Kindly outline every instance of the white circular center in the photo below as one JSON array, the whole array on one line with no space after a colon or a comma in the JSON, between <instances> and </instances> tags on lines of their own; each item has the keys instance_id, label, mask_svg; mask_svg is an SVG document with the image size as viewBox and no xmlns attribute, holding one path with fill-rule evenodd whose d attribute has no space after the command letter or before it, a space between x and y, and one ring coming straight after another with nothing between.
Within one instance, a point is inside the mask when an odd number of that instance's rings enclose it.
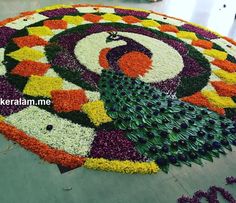
<instances>
[{"instance_id":1,"label":"white circular center","mask_svg":"<svg viewBox=\"0 0 236 203\"><path fill-rule=\"evenodd\" d=\"M151 56L152 64L151 68L144 75L139 77L139 79L145 82L150 83L162 81L173 78L182 71L184 65L182 57L174 48L163 42L159 40L143 35L134 33L124 32L118 32L118 35L124 36L129 38L141 44L146 48L150 50L153 55ZM90 35L79 41L76 46L74 51L77 58L80 62L90 70L100 75L103 69L100 65L99 60L99 55L101 50L105 48L113 48L118 46L127 44L124 40L114 41L107 43L106 40L109 35L107 32L103 32Z\"/></svg>"}]
</instances>

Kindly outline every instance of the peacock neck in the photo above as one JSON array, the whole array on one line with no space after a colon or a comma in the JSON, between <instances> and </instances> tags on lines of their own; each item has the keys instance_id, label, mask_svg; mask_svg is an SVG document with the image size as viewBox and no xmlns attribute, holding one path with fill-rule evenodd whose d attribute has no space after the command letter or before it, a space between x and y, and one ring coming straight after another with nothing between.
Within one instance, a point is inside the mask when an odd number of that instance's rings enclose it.
<instances>
[{"instance_id":1,"label":"peacock neck","mask_svg":"<svg viewBox=\"0 0 236 203\"><path fill-rule=\"evenodd\" d=\"M137 50L142 52L146 54L150 57L152 56L152 54L150 50L145 47L141 44L132 39L129 38L124 36L120 36L120 40L122 40L126 42L127 44L123 46L129 47L129 49L133 50Z\"/></svg>"}]
</instances>

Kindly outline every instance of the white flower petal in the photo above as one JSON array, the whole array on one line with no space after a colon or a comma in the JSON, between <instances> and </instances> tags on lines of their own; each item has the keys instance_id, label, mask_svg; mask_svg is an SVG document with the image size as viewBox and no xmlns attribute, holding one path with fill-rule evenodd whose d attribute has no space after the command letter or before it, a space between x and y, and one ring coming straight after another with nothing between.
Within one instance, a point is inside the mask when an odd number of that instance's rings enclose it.
<instances>
[{"instance_id":1,"label":"white flower petal","mask_svg":"<svg viewBox=\"0 0 236 203\"><path fill-rule=\"evenodd\" d=\"M61 118L46 111L34 106L31 106L17 113L13 114L6 118L6 122L7 122L22 130L30 136L34 137L43 142L53 147L58 149L63 150L69 153L83 156L87 156L89 152L91 144L94 138L95 134L94 129L81 126L81 125L73 123L66 119ZM47 125L52 125L54 128L50 131L46 130Z\"/></svg>"}]
</instances>

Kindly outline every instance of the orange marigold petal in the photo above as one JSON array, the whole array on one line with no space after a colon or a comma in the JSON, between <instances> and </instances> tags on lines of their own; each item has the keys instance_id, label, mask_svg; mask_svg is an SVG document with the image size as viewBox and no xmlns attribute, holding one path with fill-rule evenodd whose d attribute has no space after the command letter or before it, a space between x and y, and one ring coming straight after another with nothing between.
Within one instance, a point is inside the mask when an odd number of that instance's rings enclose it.
<instances>
[{"instance_id":1,"label":"orange marigold petal","mask_svg":"<svg viewBox=\"0 0 236 203\"><path fill-rule=\"evenodd\" d=\"M20 130L15 127L8 124L4 122L0 122L0 133L1 133L8 139L18 143L20 145L27 150L29 150L34 153L38 155L41 158L51 163L59 164L65 167L71 168L75 168L83 165L86 159L86 158L81 157L76 155L72 155L65 152L61 150L55 149L41 142L35 138L28 135L24 132Z\"/></svg>"},{"instance_id":2,"label":"orange marigold petal","mask_svg":"<svg viewBox=\"0 0 236 203\"><path fill-rule=\"evenodd\" d=\"M201 47L205 49L211 49L213 47L213 43L209 41L203 40L199 40L201 39L197 40L193 40L192 42L192 45L195 46Z\"/></svg>"},{"instance_id":3,"label":"orange marigold petal","mask_svg":"<svg viewBox=\"0 0 236 203\"><path fill-rule=\"evenodd\" d=\"M32 75L36 75L40 76L44 75L51 66L50 64L40 63L42 62L28 61L22 61L13 69L12 69L11 73L14 74L19 75L25 77L31 76Z\"/></svg>"},{"instance_id":4,"label":"orange marigold petal","mask_svg":"<svg viewBox=\"0 0 236 203\"><path fill-rule=\"evenodd\" d=\"M13 38L14 43L16 43L19 48L23 47L28 46L26 47L40 46L44 46L48 44L48 42L47 42L43 39L37 36L33 35L28 35L30 36L25 36L21 37Z\"/></svg>"},{"instance_id":5,"label":"orange marigold petal","mask_svg":"<svg viewBox=\"0 0 236 203\"><path fill-rule=\"evenodd\" d=\"M235 41L232 39L228 37L223 37L223 38L232 44L236 46L236 41Z\"/></svg>"},{"instance_id":6,"label":"orange marigold petal","mask_svg":"<svg viewBox=\"0 0 236 203\"><path fill-rule=\"evenodd\" d=\"M99 56L99 62L100 66L104 68L104 69L108 69L109 67L109 63L106 56L107 54L111 49L112 48L105 48L101 50Z\"/></svg>"},{"instance_id":7,"label":"orange marigold petal","mask_svg":"<svg viewBox=\"0 0 236 203\"><path fill-rule=\"evenodd\" d=\"M236 64L231 62L227 60L220 60L216 59L210 63L212 63L212 64L217 66L224 70L228 71L229 72L235 72L236 70Z\"/></svg>"},{"instance_id":8,"label":"orange marigold petal","mask_svg":"<svg viewBox=\"0 0 236 203\"><path fill-rule=\"evenodd\" d=\"M216 112L221 115L225 115L225 111L224 108L222 108L212 106L207 107L211 110Z\"/></svg>"},{"instance_id":9,"label":"orange marigold petal","mask_svg":"<svg viewBox=\"0 0 236 203\"><path fill-rule=\"evenodd\" d=\"M103 17L94 14L90 14L88 13L84 15L83 14L83 18L87 21L89 21L95 23L99 22L102 18Z\"/></svg>"},{"instance_id":10,"label":"orange marigold petal","mask_svg":"<svg viewBox=\"0 0 236 203\"><path fill-rule=\"evenodd\" d=\"M66 29L67 27L67 22L63 20L48 20L44 21L44 26L46 26L50 28L51 29Z\"/></svg>"},{"instance_id":11,"label":"orange marigold petal","mask_svg":"<svg viewBox=\"0 0 236 203\"><path fill-rule=\"evenodd\" d=\"M208 100L201 92L198 92L194 94L193 95L181 98L181 100L195 105L200 106L206 107L211 110L217 112L219 114L223 115L225 114L225 110L222 108L217 107L211 104Z\"/></svg>"},{"instance_id":12,"label":"orange marigold petal","mask_svg":"<svg viewBox=\"0 0 236 203\"><path fill-rule=\"evenodd\" d=\"M226 84L225 82L221 81L212 81L211 84L213 85L217 92L220 96L224 96L229 97L236 96L236 85L234 85Z\"/></svg>"},{"instance_id":13,"label":"orange marigold petal","mask_svg":"<svg viewBox=\"0 0 236 203\"><path fill-rule=\"evenodd\" d=\"M18 16L10 18L5 19L1 21L0 22L0 26L3 26L10 22L14 21L23 17L31 15L37 12L33 11L26 11L28 12L23 12Z\"/></svg>"},{"instance_id":14,"label":"orange marigold petal","mask_svg":"<svg viewBox=\"0 0 236 203\"><path fill-rule=\"evenodd\" d=\"M25 16L31 15L37 12L35 11L23 11L25 12L21 12L20 15L20 16L24 17Z\"/></svg>"},{"instance_id":15,"label":"orange marigold petal","mask_svg":"<svg viewBox=\"0 0 236 203\"><path fill-rule=\"evenodd\" d=\"M53 105L54 109L58 112L67 112L76 111L81 109L82 105L88 102L88 100L86 96L85 91L81 89L82 90L55 90L51 92Z\"/></svg>"},{"instance_id":16,"label":"orange marigold petal","mask_svg":"<svg viewBox=\"0 0 236 203\"><path fill-rule=\"evenodd\" d=\"M16 17L12 18L8 18L1 21L0 22L0 26L3 26L10 22L11 22L20 18L21 17Z\"/></svg>"},{"instance_id":17,"label":"orange marigold petal","mask_svg":"<svg viewBox=\"0 0 236 203\"><path fill-rule=\"evenodd\" d=\"M175 33L179 32L178 28L176 26L165 24L163 24L162 26L161 24L160 31L165 32L175 32Z\"/></svg>"},{"instance_id":18,"label":"orange marigold petal","mask_svg":"<svg viewBox=\"0 0 236 203\"><path fill-rule=\"evenodd\" d=\"M143 53L137 51L133 51L123 55L118 61L118 64L120 68L127 76L132 77L138 77L139 75L143 76L151 67L152 63L152 61L148 56Z\"/></svg>"},{"instance_id":19,"label":"orange marigold petal","mask_svg":"<svg viewBox=\"0 0 236 203\"><path fill-rule=\"evenodd\" d=\"M133 16L125 16L121 19L124 19L122 20L129 24L136 23L140 22L141 20Z\"/></svg>"}]
</instances>

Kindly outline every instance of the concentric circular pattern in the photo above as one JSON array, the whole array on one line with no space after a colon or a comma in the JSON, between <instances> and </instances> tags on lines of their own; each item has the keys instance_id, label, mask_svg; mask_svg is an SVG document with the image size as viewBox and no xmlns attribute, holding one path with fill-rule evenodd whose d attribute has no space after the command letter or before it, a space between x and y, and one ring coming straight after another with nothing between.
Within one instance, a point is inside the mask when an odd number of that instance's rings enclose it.
<instances>
[{"instance_id":1,"label":"concentric circular pattern","mask_svg":"<svg viewBox=\"0 0 236 203\"><path fill-rule=\"evenodd\" d=\"M36 105L17 105L11 101L10 105L0 106L0 132L9 139L14 141L48 161L72 169L83 165L88 168L129 173L154 173L161 169L167 172L169 164L178 165L195 163L202 164L201 159L212 161L212 157L219 157L220 153L225 155L225 149L231 150L231 144L236 145L236 46L236 42L200 26L154 12L115 7L84 5L65 6L60 5L23 13L18 17L0 21L0 56L2 61L0 65L0 91L2 100L8 99L15 102L30 100L38 103L43 99L48 99L52 102L50 106Z\"/></svg>"}]
</instances>

